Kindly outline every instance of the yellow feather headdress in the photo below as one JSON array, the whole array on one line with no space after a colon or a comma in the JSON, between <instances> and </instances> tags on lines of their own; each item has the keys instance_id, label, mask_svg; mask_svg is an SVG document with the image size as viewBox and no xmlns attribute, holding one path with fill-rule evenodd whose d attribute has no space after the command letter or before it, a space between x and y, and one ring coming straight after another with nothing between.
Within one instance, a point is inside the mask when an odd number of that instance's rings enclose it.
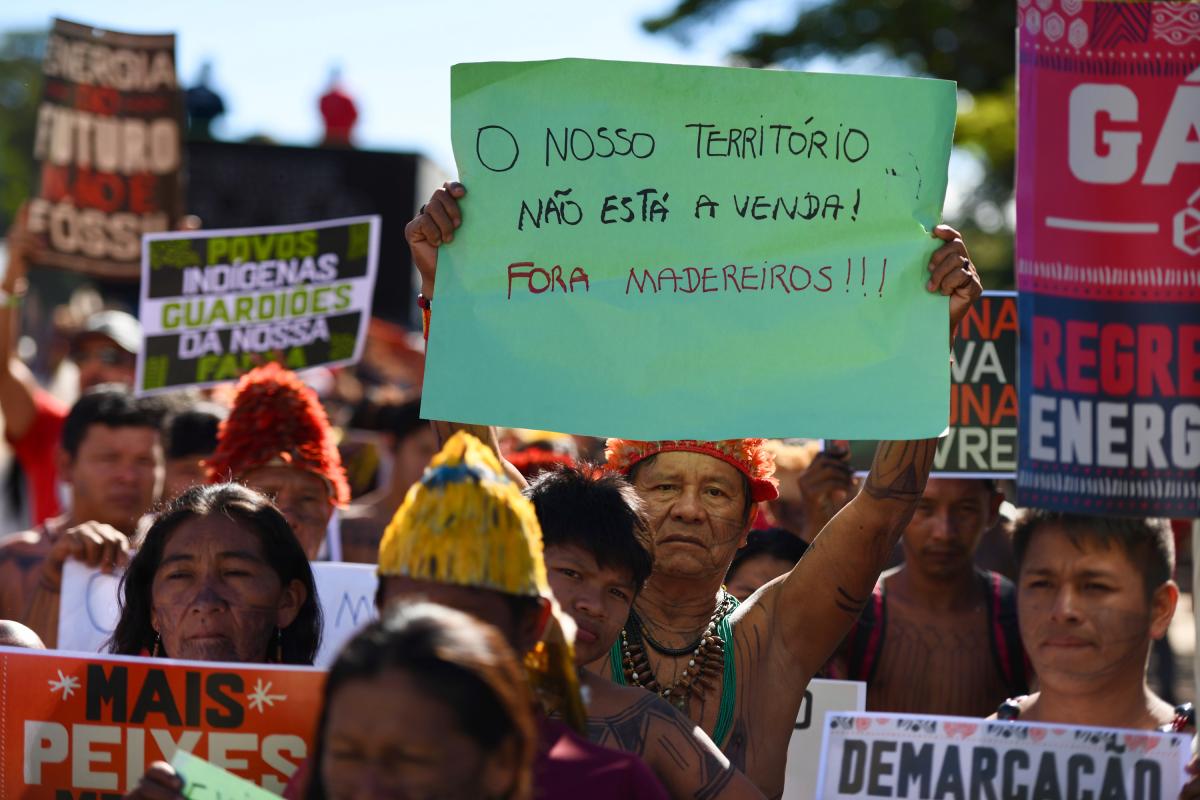
<instances>
[{"instance_id":1,"label":"yellow feather headdress","mask_svg":"<svg viewBox=\"0 0 1200 800\"><path fill-rule=\"evenodd\" d=\"M582 732L586 716L573 660L573 626L556 605L547 581L541 530L532 504L506 476L496 455L476 438L460 430L434 458L419 482L414 484L383 535L379 555L378 573L381 578L392 576L492 590L515 596L547 598L552 604L553 614L540 643L524 657L532 686L548 713L559 713L566 722Z\"/></svg>"}]
</instances>

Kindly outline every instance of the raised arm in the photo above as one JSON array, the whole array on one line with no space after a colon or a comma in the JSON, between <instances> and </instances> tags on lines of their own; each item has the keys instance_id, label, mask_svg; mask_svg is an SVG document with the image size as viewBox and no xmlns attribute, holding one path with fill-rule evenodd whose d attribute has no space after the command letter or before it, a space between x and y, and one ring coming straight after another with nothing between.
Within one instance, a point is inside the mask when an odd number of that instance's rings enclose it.
<instances>
[{"instance_id":1,"label":"raised arm","mask_svg":"<svg viewBox=\"0 0 1200 800\"><path fill-rule=\"evenodd\" d=\"M771 663L789 665L792 681L799 674L806 684L832 654L865 605L880 574L922 496L938 443L937 439L881 442L862 491L831 519L792 571L765 588L759 597L772 627L772 641L787 650L785 659L771 659ZM927 290L950 297L950 339L952 352L954 333L964 315L983 289L959 233L948 226L937 226L933 235L945 242L931 257Z\"/></svg>"},{"instance_id":2,"label":"raised arm","mask_svg":"<svg viewBox=\"0 0 1200 800\"><path fill-rule=\"evenodd\" d=\"M439 248L442 244L452 242L456 230L462 225L463 215L457 201L466 195L466 188L458 182L447 182L436 190L414 219L407 224L405 234L422 282L421 293L430 304L431 317ZM448 421L432 421L432 425L440 447L458 430L466 430L492 449L503 466L508 477L524 490L527 484L526 478L501 455L496 429L490 426L472 425Z\"/></svg>"},{"instance_id":3,"label":"raised arm","mask_svg":"<svg viewBox=\"0 0 1200 800\"><path fill-rule=\"evenodd\" d=\"M6 435L10 441L18 441L30 430L36 415L34 395L36 380L16 355L16 344L19 337L19 300L25 289L27 272L30 260L34 258L41 245L40 240L27 230L27 207L22 205L7 235L7 247L8 261L0 287L4 291L0 303L0 413L3 417Z\"/></svg>"}]
</instances>

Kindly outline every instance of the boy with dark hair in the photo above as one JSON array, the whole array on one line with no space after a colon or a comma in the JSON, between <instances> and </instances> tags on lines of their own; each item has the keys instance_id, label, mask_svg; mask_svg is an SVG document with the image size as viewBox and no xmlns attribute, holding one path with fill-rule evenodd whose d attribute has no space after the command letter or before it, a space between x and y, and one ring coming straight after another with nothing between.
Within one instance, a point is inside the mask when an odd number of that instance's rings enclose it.
<instances>
[{"instance_id":1,"label":"boy with dark hair","mask_svg":"<svg viewBox=\"0 0 1200 800\"><path fill-rule=\"evenodd\" d=\"M387 484L358 499L344 511L340 520L343 561L376 564L381 538L396 509L402 504L410 487L420 479L426 467L438 450L438 440L430 424L420 417L420 396L405 403L360 409L350 426L383 433L392 452L391 467Z\"/></svg>"},{"instance_id":2,"label":"boy with dark hair","mask_svg":"<svg viewBox=\"0 0 1200 800\"><path fill-rule=\"evenodd\" d=\"M588 468L562 467L540 474L524 492L532 502L542 530L547 577L555 598L576 623L575 662L580 668L580 683L588 698L588 736L593 742L640 755L675 798L761 798L759 790L735 768L701 728L660 697L635 687L620 686L583 667L601 661L618 638L632 610L633 601L652 571L652 559L645 545L649 534L641 501L632 486L621 476Z\"/></svg>"},{"instance_id":3,"label":"boy with dark hair","mask_svg":"<svg viewBox=\"0 0 1200 800\"><path fill-rule=\"evenodd\" d=\"M1165 636L1180 593L1171 577L1174 567L1174 544L1169 525L1163 520L1095 517L1038 510L1027 512L1019 521L1013 537L1018 566L1018 606L1021 636L1039 680L1040 692L1007 701L997 713L998 718L1144 730L1181 730L1190 725L1191 706L1174 708L1157 696L1146 684L1146 664L1152 640Z\"/></svg>"},{"instance_id":4,"label":"boy with dark hair","mask_svg":"<svg viewBox=\"0 0 1200 800\"><path fill-rule=\"evenodd\" d=\"M934 477L927 484L914 515L902 533L903 565L881 575L869 602L841 647L841 664L850 679L867 681L867 710L959 716L984 716L1005 698L1028 691L1028 671L1020 640L1015 587L1000 574L977 568L973 553L985 531L995 523L1003 497L990 480Z\"/></svg>"},{"instance_id":5,"label":"boy with dark hair","mask_svg":"<svg viewBox=\"0 0 1200 800\"><path fill-rule=\"evenodd\" d=\"M163 455L160 439L161 404L137 398L123 388L104 384L86 393L74 405L64 421L58 455L58 472L73 491L68 512L27 531L11 534L0 540L0 617L20 621L34 630L51 649L57 642L58 613L63 564L68 557L108 570L124 561L138 522L157 500L163 479Z\"/></svg>"}]
</instances>

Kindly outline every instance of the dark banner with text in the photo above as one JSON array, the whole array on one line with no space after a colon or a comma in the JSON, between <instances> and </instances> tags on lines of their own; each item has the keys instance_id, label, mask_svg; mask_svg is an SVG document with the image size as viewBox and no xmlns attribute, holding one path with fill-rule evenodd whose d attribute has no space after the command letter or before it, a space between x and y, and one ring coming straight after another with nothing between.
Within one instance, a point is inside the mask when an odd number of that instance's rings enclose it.
<instances>
[{"instance_id":1,"label":"dark banner with text","mask_svg":"<svg viewBox=\"0 0 1200 800\"><path fill-rule=\"evenodd\" d=\"M138 358L138 391L145 392L168 391L191 385L205 386L234 379L265 361L278 361L293 371L316 366L354 363L360 357L370 316L379 245L379 217L367 216L299 225L156 234L146 238L140 311L146 343Z\"/></svg>"},{"instance_id":2,"label":"dark banner with text","mask_svg":"<svg viewBox=\"0 0 1200 800\"><path fill-rule=\"evenodd\" d=\"M1018 7L1018 61L1017 272L1021 325L1021 428L1018 477L1018 504L1079 513L1187 517L1200 516L1200 170L1200 31L1195 4L1172 2L1114 3L1088 0L1041 0Z\"/></svg>"},{"instance_id":3,"label":"dark banner with text","mask_svg":"<svg viewBox=\"0 0 1200 800\"><path fill-rule=\"evenodd\" d=\"M108 31L57 19L50 34L43 63L44 87L37 119L34 156L40 167L40 191L29 205L29 229L45 236L49 246L42 264L109 278L137 280L142 234L174 229L182 213L181 167L183 103L177 82L173 34L139 35Z\"/></svg>"}]
</instances>

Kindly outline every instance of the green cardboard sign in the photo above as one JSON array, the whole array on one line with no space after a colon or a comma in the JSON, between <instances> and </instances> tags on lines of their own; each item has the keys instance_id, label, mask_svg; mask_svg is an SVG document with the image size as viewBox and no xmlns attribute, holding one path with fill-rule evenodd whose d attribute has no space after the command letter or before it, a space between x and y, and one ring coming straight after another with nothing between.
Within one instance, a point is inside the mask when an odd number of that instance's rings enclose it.
<instances>
[{"instance_id":1,"label":"green cardboard sign","mask_svg":"<svg viewBox=\"0 0 1200 800\"><path fill-rule=\"evenodd\" d=\"M955 86L942 81L568 59L548 62L461 64L452 69L453 145L467 196L461 203L465 225L441 251L425 381L423 417L637 438L726 438L752 436L919 439L938 435L947 426L949 389L947 300L925 291L928 258L939 243L928 234L940 217L955 114Z\"/></svg>"},{"instance_id":2,"label":"green cardboard sign","mask_svg":"<svg viewBox=\"0 0 1200 800\"><path fill-rule=\"evenodd\" d=\"M177 750L170 763L184 780L183 795L191 800L278 800L278 796L271 793L242 778L232 774L184 750Z\"/></svg>"}]
</instances>

